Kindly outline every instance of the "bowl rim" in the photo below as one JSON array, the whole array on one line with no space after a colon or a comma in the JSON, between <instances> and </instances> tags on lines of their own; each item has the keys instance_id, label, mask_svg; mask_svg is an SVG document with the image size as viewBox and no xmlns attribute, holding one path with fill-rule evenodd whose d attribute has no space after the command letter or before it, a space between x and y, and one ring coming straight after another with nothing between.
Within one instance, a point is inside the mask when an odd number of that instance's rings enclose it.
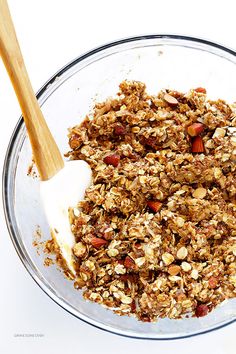
<instances>
[{"instance_id":1,"label":"bowl rim","mask_svg":"<svg viewBox=\"0 0 236 354\"><path fill-rule=\"evenodd\" d=\"M77 315L60 300L57 295L54 295L51 291L38 276L29 263L22 251L19 242L15 236L15 232L11 220L11 213L9 205L7 192L9 179L9 165L10 167L12 153L15 147L15 142L21 129L24 125L23 117L21 115L13 131L6 151L3 165L2 180L2 197L4 214L8 230L11 240L18 255L25 268L36 283L54 302L73 316L94 327L103 330L107 332L125 337L136 339L161 340L173 340L187 338L211 332L229 325L236 322L236 318L218 325L209 329L204 329L190 334L166 337L148 337L145 335L126 334L124 330L117 330L113 329L108 325L97 323L96 320L92 320L81 314ZM107 43L88 51L72 60L60 69L37 91L36 95L37 99L40 99L42 95L46 92L49 86L54 83L56 79L83 60L107 49L131 42L156 39L176 40L193 42L221 50L236 57L236 51L220 44L206 39L176 34L148 34L124 38Z\"/></svg>"}]
</instances>

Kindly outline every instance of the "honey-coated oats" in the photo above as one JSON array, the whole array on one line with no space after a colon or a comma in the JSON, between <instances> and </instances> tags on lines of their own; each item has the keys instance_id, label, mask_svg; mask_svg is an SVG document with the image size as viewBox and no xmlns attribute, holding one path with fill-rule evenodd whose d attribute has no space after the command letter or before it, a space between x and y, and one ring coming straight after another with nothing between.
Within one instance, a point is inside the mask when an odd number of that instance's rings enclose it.
<instances>
[{"instance_id":1,"label":"honey-coated oats","mask_svg":"<svg viewBox=\"0 0 236 354\"><path fill-rule=\"evenodd\" d=\"M236 296L236 221L235 217L236 205L236 138L228 132L227 126L236 127L236 107L220 99L214 101L207 99L205 89L201 88L193 89L184 94L176 91L164 90L156 95L148 95L144 83L123 81L120 85L120 90L116 98L95 105L93 116L86 118L81 124L70 129L69 142L71 149L66 155L71 159L83 159L90 165L93 175L92 184L86 191L84 200L80 202L75 212L71 209L72 230L76 239L74 252L78 275L75 284L75 288L83 288L85 298L110 308L119 315L133 315L142 321L154 321L163 317L180 318L188 314L203 316L224 300Z\"/></svg>"}]
</instances>

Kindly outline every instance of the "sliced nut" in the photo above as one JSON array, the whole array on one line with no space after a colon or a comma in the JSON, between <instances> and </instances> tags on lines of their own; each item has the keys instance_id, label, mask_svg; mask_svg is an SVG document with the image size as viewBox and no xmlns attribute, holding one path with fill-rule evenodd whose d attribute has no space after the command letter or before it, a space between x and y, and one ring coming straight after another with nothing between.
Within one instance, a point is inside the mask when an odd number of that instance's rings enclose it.
<instances>
[{"instance_id":1,"label":"sliced nut","mask_svg":"<svg viewBox=\"0 0 236 354\"><path fill-rule=\"evenodd\" d=\"M173 255L167 252L162 255L162 259L165 265L170 265L174 260L174 259Z\"/></svg>"},{"instance_id":2,"label":"sliced nut","mask_svg":"<svg viewBox=\"0 0 236 354\"><path fill-rule=\"evenodd\" d=\"M183 246L184 247L179 248L177 252L177 258L180 259L185 259L187 257L188 253L188 252L187 248Z\"/></svg>"},{"instance_id":3,"label":"sliced nut","mask_svg":"<svg viewBox=\"0 0 236 354\"><path fill-rule=\"evenodd\" d=\"M124 289L125 287L125 285L123 281L117 281L116 284L117 287L121 289ZM121 276L126 276L124 275L123 275Z\"/></svg>"},{"instance_id":4,"label":"sliced nut","mask_svg":"<svg viewBox=\"0 0 236 354\"><path fill-rule=\"evenodd\" d=\"M120 294L118 292L114 292L113 295L116 299L120 299Z\"/></svg>"},{"instance_id":5,"label":"sliced nut","mask_svg":"<svg viewBox=\"0 0 236 354\"><path fill-rule=\"evenodd\" d=\"M205 198L206 194L207 194L207 190L205 188L201 187L200 187L196 189L195 189L192 195L193 195L194 198L202 199Z\"/></svg>"}]
</instances>

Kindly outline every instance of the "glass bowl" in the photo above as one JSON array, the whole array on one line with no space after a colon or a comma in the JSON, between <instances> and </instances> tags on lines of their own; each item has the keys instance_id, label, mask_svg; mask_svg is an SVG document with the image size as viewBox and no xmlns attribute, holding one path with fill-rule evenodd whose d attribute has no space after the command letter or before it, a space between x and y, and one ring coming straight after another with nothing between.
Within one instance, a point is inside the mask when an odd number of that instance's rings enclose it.
<instances>
[{"instance_id":1,"label":"glass bowl","mask_svg":"<svg viewBox=\"0 0 236 354\"><path fill-rule=\"evenodd\" d=\"M206 88L209 96L213 98L222 98L232 103L236 98L236 53L222 46L200 39L171 35L149 35L140 37L126 39L105 45L77 58L54 75L43 87L39 92L37 96L49 126L63 154L68 150L67 135L67 128L78 124L92 108L95 101L99 101L116 94L120 82L125 79L142 81L146 83L148 92L156 93L163 88L171 88L184 91L199 86ZM62 273L55 266L47 267L43 265L43 255L39 256L32 244L37 226L41 228L42 240L50 239L49 229L40 200L38 179L27 176L27 171L31 161L31 149L22 118L20 118L13 134L7 151L3 175L3 197L6 220L11 237L18 254L31 276L43 290L57 303L66 310L78 318L104 330L118 334L137 338L154 339L169 339L185 337L202 333L219 328L235 321L236 317L236 300L231 300L222 304L205 317L176 320L162 319L155 323L142 323L133 318L119 316L97 304L84 301L80 291L73 289L73 282L65 279Z\"/></svg>"}]
</instances>

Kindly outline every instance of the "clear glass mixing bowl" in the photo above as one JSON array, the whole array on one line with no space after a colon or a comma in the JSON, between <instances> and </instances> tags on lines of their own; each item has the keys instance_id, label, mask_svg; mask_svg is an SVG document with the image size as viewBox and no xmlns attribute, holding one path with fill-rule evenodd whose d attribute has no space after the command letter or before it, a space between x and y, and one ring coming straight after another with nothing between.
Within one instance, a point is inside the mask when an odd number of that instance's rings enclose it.
<instances>
[{"instance_id":1,"label":"clear glass mixing bowl","mask_svg":"<svg viewBox=\"0 0 236 354\"><path fill-rule=\"evenodd\" d=\"M162 88L171 88L184 91L192 88L201 86L206 88L210 97L219 97L232 102L236 99L236 52L219 45L198 39L171 35L149 35L141 37L130 38L111 43L96 49L76 59L57 73L43 87L38 94L38 99L49 126L63 154L68 150L67 139L67 128L79 123L93 106L94 102L116 94L120 82L125 79L139 80L146 83L148 92L155 93ZM3 197L6 219L11 237L18 254L31 276L46 293L57 303L66 310L80 319L100 328L118 334L137 338L156 339L164 339L179 338L198 334L218 328L233 322L236 318L236 300L231 300L223 304L205 317L177 320L163 319L153 324L139 322L133 318L118 316L96 304L85 301L80 293L73 288L73 283L65 279L62 273L54 267L44 267L43 262L43 256L38 256L36 250L32 245L34 233L38 224L42 231L42 240L50 239L49 229L39 195L39 181L27 175L27 170L31 160L31 149L22 118L20 118L11 139L6 156L3 177Z\"/></svg>"}]
</instances>

